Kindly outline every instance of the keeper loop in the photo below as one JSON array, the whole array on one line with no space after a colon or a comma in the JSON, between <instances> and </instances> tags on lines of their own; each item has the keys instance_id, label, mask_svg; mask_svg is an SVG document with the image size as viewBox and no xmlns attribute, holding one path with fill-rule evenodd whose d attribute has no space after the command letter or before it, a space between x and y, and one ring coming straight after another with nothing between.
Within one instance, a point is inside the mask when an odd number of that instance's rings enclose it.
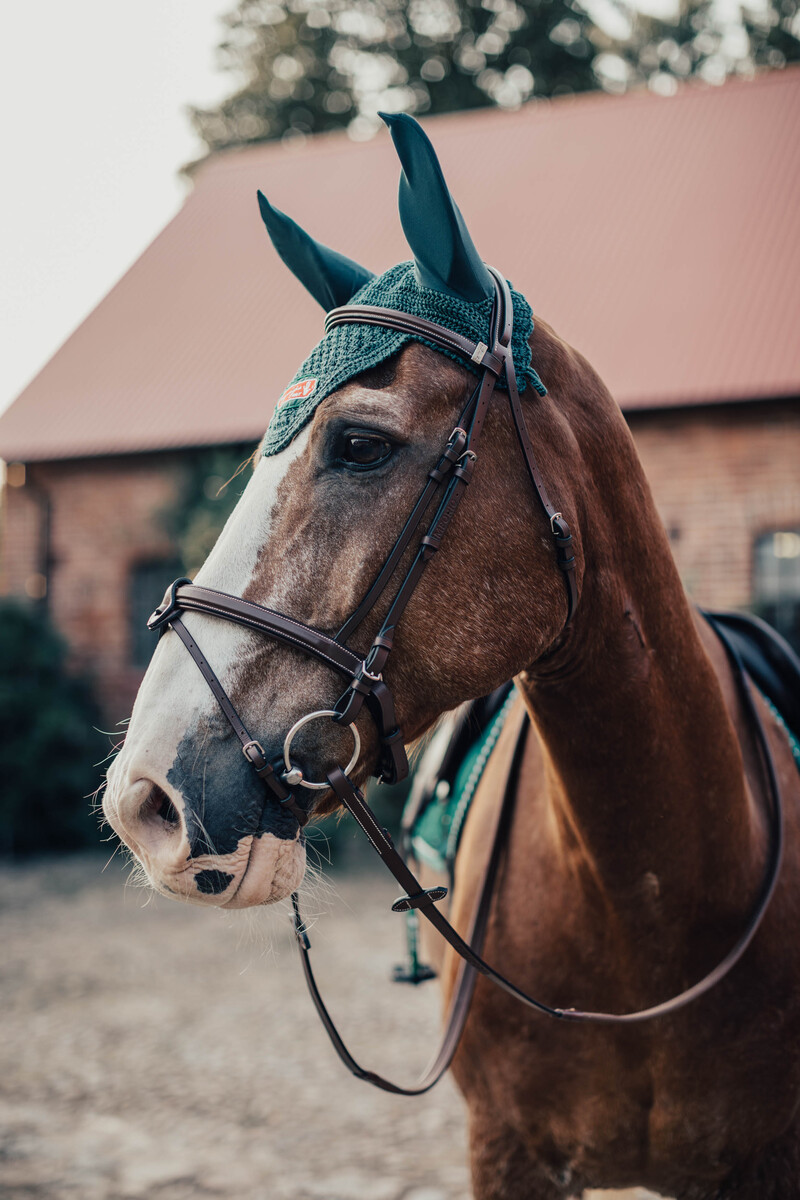
<instances>
[{"instance_id":1,"label":"keeper loop","mask_svg":"<svg viewBox=\"0 0 800 1200\"><path fill-rule=\"evenodd\" d=\"M404 913L412 909L417 909L437 902L444 898L448 893L447 887L437 886L412 895L400 897L391 906L393 912Z\"/></svg>"}]
</instances>

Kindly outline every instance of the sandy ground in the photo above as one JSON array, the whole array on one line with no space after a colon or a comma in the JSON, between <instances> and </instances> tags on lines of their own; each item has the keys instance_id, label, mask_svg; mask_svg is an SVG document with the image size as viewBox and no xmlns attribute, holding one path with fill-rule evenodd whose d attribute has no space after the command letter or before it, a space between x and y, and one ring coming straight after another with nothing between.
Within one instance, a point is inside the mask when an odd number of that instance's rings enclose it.
<instances>
[{"instance_id":1,"label":"sandy ground","mask_svg":"<svg viewBox=\"0 0 800 1200\"><path fill-rule=\"evenodd\" d=\"M463 1104L449 1078L418 1101L385 1095L350 1077L334 1056L306 995L285 910L231 915L185 907L126 884L127 871L92 856L0 870L3 954L0 969L0 1197L64 1200L184 1200L207 1197L250 1200L469 1200ZM306 908L327 913L313 928L314 959L326 998L358 1057L374 1068L408 1081L424 1065L438 1029L437 988L403 989L388 984L388 973L400 950L399 919L387 910L396 888L365 874L319 888ZM647 1193L594 1193L594 1200L638 1200Z\"/></svg>"}]
</instances>

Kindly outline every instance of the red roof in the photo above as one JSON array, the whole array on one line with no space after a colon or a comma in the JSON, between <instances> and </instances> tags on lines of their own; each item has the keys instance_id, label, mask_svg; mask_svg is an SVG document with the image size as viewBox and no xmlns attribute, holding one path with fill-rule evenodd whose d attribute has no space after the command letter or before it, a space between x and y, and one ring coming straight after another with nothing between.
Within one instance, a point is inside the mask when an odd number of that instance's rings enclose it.
<instances>
[{"instance_id":1,"label":"red roof","mask_svg":"<svg viewBox=\"0 0 800 1200\"><path fill-rule=\"evenodd\" d=\"M800 69L789 69L716 88L690 83L668 100L642 92L616 98L600 94L527 105L515 114L486 109L425 122L480 252L525 292L537 312L591 360L626 410L800 395L800 222ZM222 154L204 165L182 210L0 419L0 454L8 460L41 460L248 440L262 436L276 399L322 331L322 311L280 263L261 225L255 194L259 186L315 236L377 271L408 257L395 207L399 164L387 133L361 144L337 132L296 147L270 144Z\"/></svg>"}]
</instances>

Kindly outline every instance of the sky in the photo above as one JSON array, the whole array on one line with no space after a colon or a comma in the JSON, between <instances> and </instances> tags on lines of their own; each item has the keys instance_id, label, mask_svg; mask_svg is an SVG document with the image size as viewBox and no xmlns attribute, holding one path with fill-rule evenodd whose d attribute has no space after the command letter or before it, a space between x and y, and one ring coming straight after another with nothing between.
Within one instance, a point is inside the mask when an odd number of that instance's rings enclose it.
<instances>
[{"instance_id":1,"label":"sky","mask_svg":"<svg viewBox=\"0 0 800 1200\"><path fill-rule=\"evenodd\" d=\"M214 51L222 28L217 18L233 5L227 0L141 0L123 4L116 0L39 0L35 3L3 4L0 19L0 103L4 118L0 210L0 411L5 408L152 240L181 205L187 186L177 175L181 164L197 156L202 148L191 131L185 106L215 102L231 89L231 81L215 67Z\"/></svg>"},{"instance_id":2,"label":"sky","mask_svg":"<svg viewBox=\"0 0 800 1200\"><path fill-rule=\"evenodd\" d=\"M133 262L180 207L188 186L178 175L179 166L201 154L202 147L192 134L185 106L215 103L231 90L233 81L215 66L215 49L223 29L218 18L232 7L232 0L137 0L123 4L116 0L21 0L3 5L0 23L0 109L5 114L0 209L0 412L8 405ZM638 7L654 11L670 9L675 0L639 0Z\"/></svg>"}]
</instances>

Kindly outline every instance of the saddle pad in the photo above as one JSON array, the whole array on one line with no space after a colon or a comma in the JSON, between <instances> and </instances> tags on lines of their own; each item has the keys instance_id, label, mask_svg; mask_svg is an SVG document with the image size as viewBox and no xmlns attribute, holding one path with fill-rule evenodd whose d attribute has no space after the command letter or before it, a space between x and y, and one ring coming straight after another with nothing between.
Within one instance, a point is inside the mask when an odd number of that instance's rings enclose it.
<instances>
[{"instance_id":1,"label":"saddle pad","mask_svg":"<svg viewBox=\"0 0 800 1200\"><path fill-rule=\"evenodd\" d=\"M486 766L518 694L516 687L511 686L505 700L468 749L458 768L452 788L441 779L427 804L418 810L410 829L410 844L415 859L437 870L450 870L454 862L470 805L483 775Z\"/></svg>"}]
</instances>

